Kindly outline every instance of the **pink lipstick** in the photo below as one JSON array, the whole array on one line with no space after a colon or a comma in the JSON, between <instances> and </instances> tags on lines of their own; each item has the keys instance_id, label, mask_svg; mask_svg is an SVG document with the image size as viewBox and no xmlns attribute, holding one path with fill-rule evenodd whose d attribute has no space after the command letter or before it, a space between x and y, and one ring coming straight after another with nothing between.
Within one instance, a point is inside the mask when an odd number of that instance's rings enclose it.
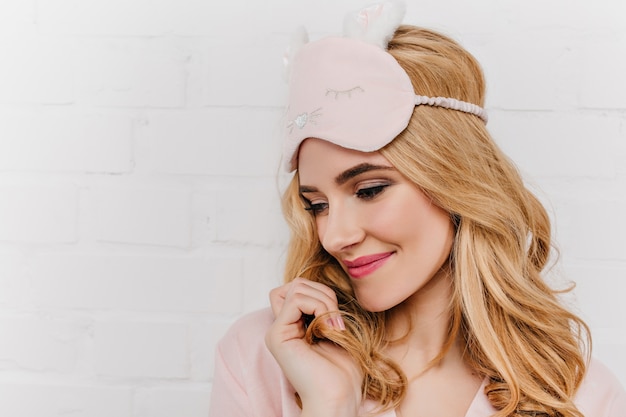
<instances>
[{"instance_id":1,"label":"pink lipstick","mask_svg":"<svg viewBox=\"0 0 626 417\"><path fill-rule=\"evenodd\" d=\"M351 261L345 260L343 262L346 266L351 277L356 278L361 278L372 273L385 264L386 262L395 252L385 252L387 253L382 253L364 256Z\"/></svg>"}]
</instances>

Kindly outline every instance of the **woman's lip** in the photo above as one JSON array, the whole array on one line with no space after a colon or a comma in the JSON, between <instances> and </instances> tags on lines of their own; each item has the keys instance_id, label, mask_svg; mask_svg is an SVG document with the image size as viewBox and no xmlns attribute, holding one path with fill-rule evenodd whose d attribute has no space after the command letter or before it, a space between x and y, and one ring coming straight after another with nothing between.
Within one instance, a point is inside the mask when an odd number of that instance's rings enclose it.
<instances>
[{"instance_id":1,"label":"woman's lip","mask_svg":"<svg viewBox=\"0 0 626 417\"><path fill-rule=\"evenodd\" d=\"M351 261L343 260L343 262L348 268L359 267L376 261L390 256L394 252L384 252L386 253L381 253L370 255L363 256L355 259Z\"/></svg>"},{"instance_id":2,"label":"woman's lip","mask_svg":"<svg viewBox=\"0 0 626 417\"><path fill-rule=\"evenodd\" d=\"M395 252L387 252L371 255L363 256L351 261L344 260L343 262L346 266L350 275L354 278L360 278L373 272L383 265Z\"/></svg>"}]
</instances>

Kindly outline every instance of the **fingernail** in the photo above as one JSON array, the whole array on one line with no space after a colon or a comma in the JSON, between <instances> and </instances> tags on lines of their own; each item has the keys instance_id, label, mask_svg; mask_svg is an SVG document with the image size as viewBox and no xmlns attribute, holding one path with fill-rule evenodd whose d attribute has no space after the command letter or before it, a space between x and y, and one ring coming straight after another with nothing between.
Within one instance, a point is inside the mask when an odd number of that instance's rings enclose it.
<instances>
[{"instance_id":1,"label":"fingernail","mask_svg":"<svg viewBox=\"0 0 626 417\"><path fill-rule=\"evenodd\" d=\"M332 317L326 319L326 323L329 327L333 328L336 327Z\"/></svg>"},{"instance_id":2,"label":"fingernail","mask_svg":"<svg viewBox=\"0 0 626 417\"><path fill-rule=\"evenodd\" d=\"M339 329L342 330L346 330L345 324L343 318L340 316L339 316L335 318L335 320Z\"/></svg>"}]
</instances>

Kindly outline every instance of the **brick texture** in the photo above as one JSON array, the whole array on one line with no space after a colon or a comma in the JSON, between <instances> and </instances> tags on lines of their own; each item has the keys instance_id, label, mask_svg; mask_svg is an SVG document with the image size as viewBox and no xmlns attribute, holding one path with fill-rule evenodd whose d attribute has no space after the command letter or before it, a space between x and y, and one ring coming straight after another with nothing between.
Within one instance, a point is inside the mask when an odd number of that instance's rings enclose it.
<instances>
[{"instance_id":1,"label":"brick texture","mask_svg":"<svg viewBox=\"0 0 626 417\"><path fill-rule=\"evenodd\" d=\"M362 6L362 0L322 0L309 4L288 1L110 0L1 0L0 5L0 415L27 417L70 414L85 417L206 416L212 381L215 343L242 313L268 306L268 291L281 282L288 231L280 214L279 190L288 177L280 173L280 134L286 89L283 79L282 57L294 27L305 24L312 39L340 31L344 12ZM569 0L517 2L444 0L408 6L405 22L441 30L463 43L481 61L486 75L491 132L550 210L561 255L557 282L577 282L577 289L566 298L591 325L595 338L594 351L626 384L626 324L626 304L621 301L626 273L626 85L622 80L626 69L626 2Z\"/></svg>"}]
</instances>

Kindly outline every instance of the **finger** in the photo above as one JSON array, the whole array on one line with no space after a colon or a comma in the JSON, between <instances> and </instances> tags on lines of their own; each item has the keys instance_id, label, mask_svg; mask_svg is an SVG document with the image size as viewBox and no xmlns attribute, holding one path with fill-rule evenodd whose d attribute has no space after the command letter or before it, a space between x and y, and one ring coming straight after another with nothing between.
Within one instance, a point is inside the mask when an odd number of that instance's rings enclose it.
<instances>
[{"instance_id":1,"label":"finger","mask_svg":"<svg viewBox=\"0 0 626 417\"><path fill-rule=\"evenodd\" d=\"M274 317L278 316L283 306L290 284L287 284L282 286L275 288L271 290L269 295L270 303Z\"/></svg>"},{"instance_id":2,"label":"finger","mask_svg":"<svg viewBox=\"0 0 626 417\"><path fill-rule=\"evenodd\" d=\"M320 300L325 303L329 311L336 310L338 309L337 301L337 297L334 291L326 285L303 278L296 278L290 283L291 285L288 289L285 297L288 298L296 294L304 294Z\"/></svg>"},{"instance_id":3,"label":"finger","mask_svg":"<svg viewBox=\"0 0 626 417\"><path fill-rule=\"evenodd\" d=\"M298 277L286 284L276 288L270 291L270 302L274 317L278 317L283 306L286 298L291 295L297 293L304 293L324 301L327 306L329 311L337 310L337 297L334 291L326 285L303 278Z\"/></svg>"},{"instance_id":4,"label":"finger","mask_svg":"<svg viewBox=\"0 0 626 417\"><path fill-rule=\"evenodd\" d=\"M312 298L300 293L297 293L292 296L286 298L283 307L273 323L266 336L266 342L270 348L278 346L283 343L296 339L304 339L306 331L305 320L305 315L318 316L327 312L328 310L325 304L318 299ZM326 324L331 327L335 326L334 322L330 321Z\"/></svg>"},{"instance_id":5,"label":"finger","mask_svg":"<svg viewBox=\"0 0 626 417\"><path fill-rule=\"evenodd\" d=\"M280 312L276 319L276 321L282 324L290 324L300 322L303 314L312 315L316 317L329 312L338 310L336 304L324 294L307 286L295 286L288 294L285 299Z\"/></svg>"},{"instance_id":6,"label":"finger","mask_svg":"<svg viewBox=\"0 0 626 417\"><path fill-rule=\"evenodd\" d=\"M303 339L306 331L302 325L295 323L284 325L277 321L272 324L266 335L266 343L269 343L271 345L277 345L284 342L294 339Z\"/></svg>"},{"instance_id":7,"label":"finger","mask_svg":"<svg viewBox=\"0 0 626 417\"><path fill-rule=\"evenodd\" d=\"M286 302L293 298L302 302L313 302L306 299L308 298L319 301L324 304L325 308L317 309L313 312L309 311L303 311L304 313L318 315L328 311L334 311L338 310L337 298L333 290L322 284L303 279L298 279L293 281L285 296L285 302Z\"/></svg>"},{"instance_id":8,"label":"finger","mask_svg":"<svg viewBox=\"0 0 626 417\"><path fill-rule=\"evenodd\" d=\"M290 283L297 284L303 284L311 287L323 293L328 297L333 300L336 305L337 303L337 297L335 291L327 285L314 281L305 278L297 277Z\"/></svg>"}]
</instances>

